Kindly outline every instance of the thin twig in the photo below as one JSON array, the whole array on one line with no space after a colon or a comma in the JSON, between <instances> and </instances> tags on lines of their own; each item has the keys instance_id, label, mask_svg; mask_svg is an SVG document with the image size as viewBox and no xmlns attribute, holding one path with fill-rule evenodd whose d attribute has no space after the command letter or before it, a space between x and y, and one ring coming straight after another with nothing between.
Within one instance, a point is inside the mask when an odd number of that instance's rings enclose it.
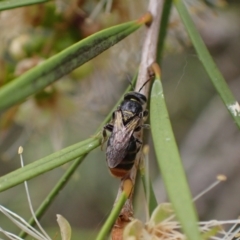
<instances>
[{"instance_id":1,"label":"thin twig","mask_svg":"<svg viewBox=\"0 0 240 240\"><path fill-rule=\"evenodd\" d=\"M148 70L152 63L156 62L157 49L158 37L161 16L163 3L163 0L149 0L149 6L148 10L151 14L153 18L151 25L146 29L146 34L143 46L142 53L141 62L139 68L138 79L135 87L135 91L139 90L147 80L149 76ZM142 155L142 150L140 150L136 158L135 163L129 174L121 180L120 186L118 192L117 197L115 202L117 202L119 197L124 189L124 184L127 179L130 179L132 183L132 187L131 192L123 208L119 217L112 230L112 240L122 239L123 230L126 224L130 221L133 216L133 210L132 201L134 189L135 182L138 170L140 159ZM150 84L146 84L142 89L141 93L148 97L150 88ZM142 139L142 131L139 132L139 138Z\"/></svg>"},{"instance_id":2,"label":"thin twig","mask_svg":"<svg viewBox=\"0 0 240 240\"><path fill-rule=\"evenodd\" d=\"M140 62L138 77L135 89L137 91L144 83L148 78L148 69L153 62L156 62L157 49L158 37L161 16L162 12L163 0L150 0L149 3L149 7L148 11L152 14L153 18L153 20L151 24L151 26L146 29L146 34L143 46L141 60L141 64ZM148 96L149 92L149 84L147 84L143 89L141 92L142 93L146 96Z\"/></svg>"}]
</instances>

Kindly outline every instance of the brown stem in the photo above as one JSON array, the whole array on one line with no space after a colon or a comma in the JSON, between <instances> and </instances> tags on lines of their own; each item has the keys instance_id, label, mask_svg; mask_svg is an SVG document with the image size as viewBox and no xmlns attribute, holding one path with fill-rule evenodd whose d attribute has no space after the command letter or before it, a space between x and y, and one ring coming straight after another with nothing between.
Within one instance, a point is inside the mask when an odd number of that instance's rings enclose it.
<instances>
[{"instance_id":1,"label":"brown stem","mask_svg":"<svg viewBox=\"0 0 240 240\"><path fill-rule=\"evenodd\" d=\"M140 66L139 67L138 79L136 84L135 91L139 90L147 80L149 78L148 69L156 60L157 52L158 35L160 26L161 13L162 13L163 0L149 0L149 7L148 11L151 13L153 20L146 30L146 34L143 46ZM125 181L131 182L131 188L129 196L112 230L112 240L121 240L124 227L130 221L133 216L133 210L132 201L134 189L135 182L138 170L140 160L142 153L141 149L136 158L135 163L129 174L122 179L120 185L118 192L117 198L116 198L115 202L117 202L120 195L121 195L122 191L129 192L129 189L126 189L126 185L129 186ZM146 84L140 92L146 96L149 96L150 84ZM140 132L139 136L142 140L142 132Z\"/></svg>"},{"instance_id":2,"label":"brown stem","mask_svg":"<svg viewBox=\"0 0 240 240\"><path fill-rule=\"evenodd\" d=\"M146 29L146 33L142 51L141 62L139 68L139 70L137 82L135 89L137 91L138 91L148 78L148 69L152 63L156 62L158 35L160 26L160 22L162 11L163 0L150 0L149 3L149 7L148 11L152 14L153 18L153 20L150 26ZM143 89L141 92L142 93L147 96L148 96L149 92L149 84L147 84Z\"/></svg>"}]
</instances>

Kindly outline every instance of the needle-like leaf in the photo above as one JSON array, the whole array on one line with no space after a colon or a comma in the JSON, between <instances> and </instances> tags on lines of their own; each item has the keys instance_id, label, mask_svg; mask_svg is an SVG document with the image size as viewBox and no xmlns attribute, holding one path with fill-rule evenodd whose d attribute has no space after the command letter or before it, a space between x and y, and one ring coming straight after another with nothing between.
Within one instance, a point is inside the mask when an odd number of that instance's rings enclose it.
<instances>
[{"instance_id":1,"label":"needle-like leaf","mask_svg":"<svg viewBox=\"0 0 240 240\"><path fill-rule=\"evenodd\" d=\"M148 13L141 18L137 20L125 23L103 30L84 39L78 42L57 54L46 60L41 64L31 69L17 78L0 88L0 113L6 109L18 103L33 94L38 92L70 72L101 53L121 40L129 35L141 26L151 20L151 15Z\"/></svg>"},{"instance_id":2,"label":"needle-like leaf","mask_svg":"<svg viewBox=\"0 0 240 240\"><path fill-rule=\"evenodd\" d=\"M79 156L84 155L100 145L100 138L90 138L86 140L73 145L63 149L62 150L47 156L34 162L27 165L20 169L18 169L10 173L5 175L0 178L0 192L4 190L14 186L48 171L64 164L79 157Z\"/></svg>"},{"instance_id":3,"label":"needle-like leaf","mask_svg":"<svg viewBox=\"0 0 240 240\"><path fill-rule=\"evenodd\" d=\"M240 108L239 104L233 95L221 73L218 69L210 54L205 45L188 12L186 7L182 0L174 0L175 7L176 7L179 14L187 31L200 60L209 76L215 88L228 110L239 128L240 128Z\"/></svg>"},{"instance_id":4,"label":"needle-like leaf","mask_svg":"<svg viewBox=\"0 0 240 240\"><path fill-rule=\"evenodd\" d=\"M44 3L48 2L50 0L7 0L5 1L1 1L0 4L0 11L11 9L15 8L22 7L35 4Z\"/></svg>"},{"instance_id":5,"label":"needle-like leaf","mask_svg":"<svg viewBox=\"0 0 240 240\"><path fill-rule=\"evenodd\" d=\"M176 143L172 130L170 121L164 98L164 96L161 82L160 81L160 76L157 75L152 87L150 105L150 118L151 128L154 146L158 163L169 198L175 211L175 213L188 239L201 240L200 234L198 230L197 223L197 218L195 210L185 174L183 168L181 160Z\"/></svg>"}]
</instances>

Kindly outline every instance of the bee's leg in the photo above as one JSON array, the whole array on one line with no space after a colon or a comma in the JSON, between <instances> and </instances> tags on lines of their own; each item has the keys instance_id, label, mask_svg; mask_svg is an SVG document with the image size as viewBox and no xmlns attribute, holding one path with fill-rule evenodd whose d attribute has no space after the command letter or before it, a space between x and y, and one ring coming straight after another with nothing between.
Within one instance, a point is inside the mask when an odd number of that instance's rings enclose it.
<instances>
[{"instance_id":1,"label":"bee's leg","mask_svg":"<svg viewBox=\"0 0 240 240\"><path fill-rule=\"evenodd\" d=\"M106 132L107 129L110 133L111 132L113 131L113 125L109 123L108 124L103 127L103 128Z\"/></svg>"},{"instance_id":2,"label":"bee's leg","mask_svg":"<svg viewBox=\"0 0 240 240\"><path fill-rule=\"evenodd\" d=\"M142 118L147 118L148 117L148 113L149 111L147 109L139 113L139 117Z\"/></svg>"},{"instance_id":3,"label":"bee's leg","mask_svg":"<svg viewBox=\"0 0 240 240\"><path fill-rule=\"evenodd\" d=\"M151 128L149 124L144 124L140 126L143 128L146 129L150 130L149 129Z\"/></svg>"},{"instance_id":4,"label":"bee's leg","mask_svg":"<svg viewBox=\"0 0 240 240\"><path fill-rule=\"evenodd\" d=\"M143 111L143 117L147 117L149 113L149 111L147 109Z\"/></svg>"},{"instance_id":5,"label":"bee's leg","mask_svg":"<svg viewBox=\"0 0 240 240\"><path fill-rule=\"evenodd\" d=\"M134 132L139 132L142 128L146 129L150 129L150 125L148 124L143 124L139 126L134 129Z\"/></svg>"},{"instance_id":6,"label":"bee's leg","mask_svg":"<svg viewBox=\"0 0 240 240\"><path fill-rule=\"evenodd\" d=\"M139 145L137 148L137 154L141 148L142 144L142 142L138 139L136 137L135 141L136 139L136 143L140 144Z\"/></svg>"},{"instance_id":7,"label":"bee's leg","mask_svg":"<svg viewBox=\"0 0 240 240\"><path fill-rule=\"evenodd\" d=\"M139 113L139 117L143 119L144 123L145 122L148 116L149 111L147 109Z\"/></svg>"},{"instance_id":8,"label":"bee's leg","mask_svg":"<svg viewBox=\"0 0 240 240\"><path fill-rule=\"evenodd\" d=\"M143 121L145 122L147 120L149 113L149 111L147 109L143 111Z\"/></svg>"},{"instance_id":9,"label":"bee's leg","mask_svg":"<svg viewBox=\"0 0 240 240\"><path fill-rule=\"evenodd\" d=\"M134 140L137 140L135 141L141 145L142 145L142 142L138 139L137 138Z\"/></svg>"},{"instance_id":10,"label":"bee's leg","mask_svg":"<svg viewBox=\"0 0 240 240\"><path fill-rule=\"evenodd\" d=\"M112 132L113 128L113 125L109 123L103 127L102 134L101 146L101 150L103 150L103 146L104 144L107 140L107 131Z\"/></svg>"}]
</instances>

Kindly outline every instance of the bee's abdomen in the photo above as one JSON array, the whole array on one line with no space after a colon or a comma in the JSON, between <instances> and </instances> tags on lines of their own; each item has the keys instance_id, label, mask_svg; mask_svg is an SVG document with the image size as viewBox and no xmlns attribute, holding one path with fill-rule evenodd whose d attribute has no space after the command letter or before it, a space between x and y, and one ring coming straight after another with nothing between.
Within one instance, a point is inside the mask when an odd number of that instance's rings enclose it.
<instances>
[{"instance_id":1,"label":"bee's abdomen","mask_svg":"<svg viewBox=\"0 0 240 240\"><path fill-rule=\"evenodd\" d=\"M121 162L122 163L118 164L115 168L109 168L110 172L116 177L122 178L123 177L131 170L134 164L137 153L137 149L135 152L129 152Z\"/></svg>"},{"instance_id":2,"label":"bee's abdomen","mask_svg":"<svg viewBox=\"0 0 240 240\"><path fill-rule=\"evenodd\" d=\"M114 175L116 177L121 178L123 177L130 171L134 164L134 162L133 160L130 164L129 162L126 164L123 163L125 162L122 162L117 166L114 168L109 168L109 169L113 176Z\"/></svg>"},{"instance_id":3,"label":"bee's abdomen","mask_svg":"<svg viewBox=\"0 0 240 240\"><path fill-rule=\"evenodd\" d=\"M111 168L113 169L109 168L110 171L112 175L118 178L122 178L127 174L129 170L122 169L116 168Z\"/></svg>"}]
</instances>

